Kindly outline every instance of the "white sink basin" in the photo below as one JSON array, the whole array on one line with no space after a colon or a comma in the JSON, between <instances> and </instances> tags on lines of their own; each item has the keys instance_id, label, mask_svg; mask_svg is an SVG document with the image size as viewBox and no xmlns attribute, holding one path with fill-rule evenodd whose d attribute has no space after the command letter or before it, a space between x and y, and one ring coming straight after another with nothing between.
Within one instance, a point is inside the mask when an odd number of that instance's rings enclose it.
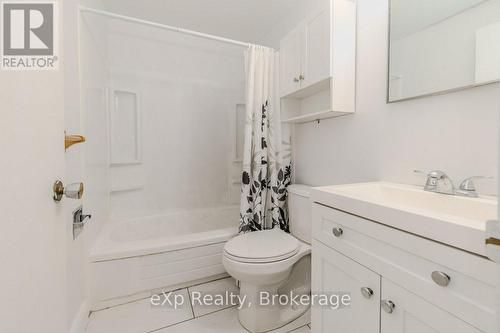
<instances>
[{"instance_id":1,"label":"white sink basin","mask_svg":"<svg viewBox=\"0 0 500 333\"><path fill-rule=\"evenodd\" d=\"M497 219L497 199L492 197L470 198L432 193L425 191L420 187L381 182L369 183L321 187L314 188L312 192L312 200L319 203L356 215L431 239L471 252L486 256L485 245L484 246L486 221Z\"/></svg>"}]
</instances>

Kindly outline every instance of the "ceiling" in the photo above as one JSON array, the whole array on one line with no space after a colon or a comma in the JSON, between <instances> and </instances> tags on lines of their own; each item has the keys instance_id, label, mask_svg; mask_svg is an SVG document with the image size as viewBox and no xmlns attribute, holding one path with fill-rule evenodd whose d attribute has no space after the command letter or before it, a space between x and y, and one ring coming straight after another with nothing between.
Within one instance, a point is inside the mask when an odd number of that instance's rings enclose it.
<instances>
[{"instance_id":1,"label":"ceiling","mask_svg":"<svg viewBox=\"0 0 500 333\"><path fill-rule=\"evenodd\" d=\"M116 13L129 16L215 35L247 42L257 43L273 29L276 24L292 12L296 12L307 0L140 0L102 0L107 10Z\"/></svg>"},{"instance_id":2,"label":"ceiling","mask_svg":"<svg viewBox=\"0 0 500 333\"><path fill-rule=\"evenodd\" d=\"M449 17L456 15L473 6L477 5L487 0L397 0L391 0L391 40L400 39L422 30Z\"/></svg>"}]
</instances>

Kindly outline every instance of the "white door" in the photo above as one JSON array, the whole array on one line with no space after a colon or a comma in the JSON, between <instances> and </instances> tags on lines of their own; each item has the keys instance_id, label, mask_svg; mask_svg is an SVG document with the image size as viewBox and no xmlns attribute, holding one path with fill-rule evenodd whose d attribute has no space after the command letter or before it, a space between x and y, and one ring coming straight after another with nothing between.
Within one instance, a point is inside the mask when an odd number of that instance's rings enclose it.
<instances>
[{"instance_id":1,"label":"white door","mask_svg":"<svg viewBox=\"0 0 500 333\"><path fill-rule=\"evenodd\" d=\"M298 27L281 40L280 45L280 95L284 96L300 89L301 60L302 40L302 27Z\"/></svg>"},{"instance_id":2,"label":"white door","mask_svg":"<svg viewBox=\"0 0 500 333\"><path fill-rule=\"evenodd\" d=\"M321 81L330 77L330 66L331 62L330 55L330 30L330 14L329 10L325 9L306 20L304 24L304 53L302 67L302 88L306 87Z\"/></svg>"},{"instance_id":3,"label":"white door","mask_svg":"<svg viewBox=\"0 0 500 333\"><path fill-rule=\"evenodd\" d=\"M52 198L52 184L57 179L64 180L65 170L64 142L63 81L63 70L57 71L0 71L0 150L1 154L0 173L0 209L1 213L0 250L0 332L21 333L67 333L66 296L66 225L63 217L63 203L55 203Z\"/></svg>"},{"instance_id":4,"label":"white door","mask_svg":"<svg viewBox=\"0 0 500 333\"><path fill-rule=\"evenodd\" d=\"M451 332L456 333L480 333L480 331L440 308L409 292L401 287L386 279L382 279L382 299L381 304L382 308L381 315L381 333L447 333Z\"/></svg>"},{"instance_id":5,"label":"white door","mask_svg":"<svg viewBox=\"0 0 500 333\"><path fill-rule=\"evenodd\" d=\"M312 268L312 293L349 293L351 297L351 306L343 309L332 309L316 306L312 307L312 333L379 333L380 305L380 276L354 261L317 241L313 241ZM367 291L371 291L371 296Z\"/></svg>"}]
</instances>

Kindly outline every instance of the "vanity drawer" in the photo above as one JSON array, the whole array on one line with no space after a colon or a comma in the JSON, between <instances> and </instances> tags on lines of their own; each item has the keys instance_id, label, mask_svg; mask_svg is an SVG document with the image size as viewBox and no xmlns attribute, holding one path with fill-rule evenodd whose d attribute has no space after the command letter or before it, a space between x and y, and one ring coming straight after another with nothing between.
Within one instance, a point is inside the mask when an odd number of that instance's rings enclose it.
<instances>
[{"instance_id":1,"label":"vanity drawer","mask_svg":"<svg viewBox=\"0 0 500 333\"><path fill-rule=\"evenodd\" d=\"M368 220L317 204L313 205L313 238L338 251L392 281L485 332L496 332L495 304L496 264L482 257ZM432 279L433 272L435 280L445 285L449 276L449 285L441 286Z\"/></svg>"}]
</instances>

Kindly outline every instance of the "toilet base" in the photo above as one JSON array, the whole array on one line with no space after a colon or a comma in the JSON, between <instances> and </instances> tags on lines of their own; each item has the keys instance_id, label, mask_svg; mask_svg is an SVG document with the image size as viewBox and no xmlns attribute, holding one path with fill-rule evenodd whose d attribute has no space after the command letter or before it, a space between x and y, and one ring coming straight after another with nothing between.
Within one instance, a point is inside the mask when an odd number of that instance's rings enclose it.
<instances>
[{"instance_id":1,"label":"toilet base","mask_svg":"<svg viewBox=\"0 0 500 333\"><path fill-rule=\"evenodd\" d=\"M255 263L236 260L232 257L223 255L223 264L229 274L240 282L240 298L242 302L238 311L239 320L242 326L252 333L262 333L283 327L306 313L309 308L309 304L302 305L292 296L310 295L311 289L311 249L309 244L301 243L296 255L282 260L259 263Z\"/></svg>"},{"instance_id":2,"label":"toilet base","mask_svg":"<svg viewBox=\"0 0 500 333\"><path fill-rule=\"evenodd\" d=\"M244 328L253 333L261 333L270 331L281 327L295 320L307 312L309 306L298 305L293 305L285 301L285 296L290 296L290 292L283 293L278 290L282 284L260 287L247 283L241 282L240 287L240 297L245 297L245 301L243 305L238 311L239 321ZM283 302L278 301L281 294Z\"/></svg>"}]
</instances>

